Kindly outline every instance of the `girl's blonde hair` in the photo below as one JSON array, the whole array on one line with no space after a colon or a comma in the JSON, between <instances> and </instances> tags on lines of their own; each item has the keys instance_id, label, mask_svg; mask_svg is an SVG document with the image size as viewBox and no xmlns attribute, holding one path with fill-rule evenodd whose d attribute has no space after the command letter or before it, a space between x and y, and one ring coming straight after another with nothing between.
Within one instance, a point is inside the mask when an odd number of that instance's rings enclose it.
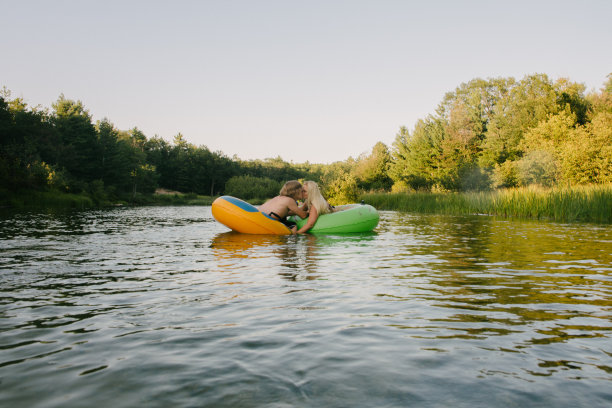
<instances>
[{"instance_id":1,"label":"girl's blonde hair","mask_svg":"<svg viewBox=\"0 0 612 408\"><path fill-rule=\"evenodd\" d=\"M308 208L316 208L319 215L320 215L332 212L330 206L322 195L318 186L316 182L312 181L305 181L303 184L306 188L308 192L308 198L306 199L306 203L308 206Z\"/></svg>"},{"instance_id":2,"label":"girl's blonde hair","mask_svg":"<svg viewBox=\"0 0 612 408\"><path fill-rule=\"evenodd\" d=\"M302 184L298 181L296 180L293 180L286 182L279 192L279 195L284 196L286 196L297 200L300 197L299 192L300 194L302 188Z\"/></svg>"}]
</instances>

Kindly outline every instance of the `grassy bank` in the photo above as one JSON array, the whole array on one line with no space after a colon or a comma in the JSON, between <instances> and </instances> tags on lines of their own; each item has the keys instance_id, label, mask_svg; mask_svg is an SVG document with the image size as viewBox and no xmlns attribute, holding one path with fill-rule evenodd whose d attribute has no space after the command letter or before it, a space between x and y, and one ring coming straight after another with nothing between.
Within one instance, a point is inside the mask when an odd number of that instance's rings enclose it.
<instances>
[{"instance_id":1,"label":"grassy bank","mask_svg":"<svg viewBox=\"0 0 612 408\"><path fill-rule=\"evenodd\" d=\"M16 192L0 191L0 208L21 209L81 209L106 207L118 205L211 205L215 197L205 196L201 196L194 194L139 194L116 198L110 198L104 195L93 195L86 193L74 194L55 191L26 191Z\"/></svg>"},{"instance_id":2,"label":"grassy bank","mask_svg":"<svg viewBox=\"0 0 612 408\"><path fill-rule=\"evenodd\" d=\"M0 194L0 207L5 208L24 209L28 209L32 208L37 209L43 208L58 209L81 209L97 207L99 204L94 201L88 194L73 194L54 191L23 191L19 193L2 191Z\"/></svg>"},{"instance_id":3,"label":"grassy bank","mask_svg":"<svg viewBox=\"0 0 612 408\"><path fill-rule=\"evenodd\" d=\"M536 219L548 219L562 222L577 221L607 223L612 223L612 185L601 185L581 186L546 189L533 187L499 190L488 192L440 193L388 193L366 194L359 198L381 210L392 210L425 213L452 214L483 214Z\"/></svg>"}]
</instances>

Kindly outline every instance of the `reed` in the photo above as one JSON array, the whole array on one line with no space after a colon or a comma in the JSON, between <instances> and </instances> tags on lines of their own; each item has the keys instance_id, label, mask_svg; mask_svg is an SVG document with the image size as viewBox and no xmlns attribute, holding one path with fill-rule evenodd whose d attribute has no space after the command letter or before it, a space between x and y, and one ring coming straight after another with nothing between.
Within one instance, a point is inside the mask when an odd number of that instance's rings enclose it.
<instances>
[{"instance_id":1,"label":"reed","mask_svg":"<svg viewBox=\"0 0 612 408\"><path fill-rule=\"evenodd\" d=\"M423 213L456 214L482 214L535 219L547 219L563 222L580 221L587 222L612 223L612 184L596 185L550 188L528 187L481 192L445 193L428 193L424 192L406 193L372 193L364 194L359 198L381 210L392 210Z\"/></svg>"}]
</instances>

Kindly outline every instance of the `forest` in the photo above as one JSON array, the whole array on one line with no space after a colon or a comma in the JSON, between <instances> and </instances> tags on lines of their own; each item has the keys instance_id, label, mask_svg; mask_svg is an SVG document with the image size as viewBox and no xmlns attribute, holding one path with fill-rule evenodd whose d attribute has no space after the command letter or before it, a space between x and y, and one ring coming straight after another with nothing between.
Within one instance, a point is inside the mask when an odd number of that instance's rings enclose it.
<instances>
[{"instance_id":1,"label":"forest","mask_svg":"<svg viewBox=\"0 0 612 408\"><path fill-rule=\"evenodd\" d=\"M511 78L473 79L445 95L434 112L418 121L412 130L401 126L391 146L377 141L370 152L331 164L289 163L280 157L248 161L189 143L180 132L170 142L158 136L149 137L136 127L129 130L118 130L108 118L95 122L83 103L60 96L50 109L28 106L22 98L11 98L11 91L4 88L0 94L0 206L10 206L12 198L34 192L51 192L55 194L80 194L91 198L96 205L120 202L140 203L159 188L198 195L212 196L228 194L249 200L260 200L276 195L283 182L292 179L311 179L320 183L323 191L333 205L354 201L365 192L386 193L487 191L535 185L544 187L612 184L612 73L600 90L587 93L585 85L565 79L553 81L545 74L533 74L518 80Z\"/></svg>"}]
</instances>

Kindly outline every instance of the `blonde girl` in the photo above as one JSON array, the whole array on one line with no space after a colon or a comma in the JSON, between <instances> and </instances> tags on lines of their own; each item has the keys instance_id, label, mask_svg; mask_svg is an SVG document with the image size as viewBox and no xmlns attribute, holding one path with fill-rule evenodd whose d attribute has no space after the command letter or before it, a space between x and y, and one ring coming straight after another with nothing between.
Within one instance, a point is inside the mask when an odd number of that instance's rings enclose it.
<instances>
[{"instance_id":1,"label":"blonde girl","mask_svg":"<svg viewBox=\"0 0 612 408\"><path fill-rule=\"evenodd\" d=\"M309 212L308 221L304 226L297 231L297 233L304 233L311 229L314 225L319 216L328 213L333 212L333 208L325 199L322 195L318 186L314 181L304 181L302 191L303 192L304 204L301 209Z\"/></svg>"}]
</instances>

